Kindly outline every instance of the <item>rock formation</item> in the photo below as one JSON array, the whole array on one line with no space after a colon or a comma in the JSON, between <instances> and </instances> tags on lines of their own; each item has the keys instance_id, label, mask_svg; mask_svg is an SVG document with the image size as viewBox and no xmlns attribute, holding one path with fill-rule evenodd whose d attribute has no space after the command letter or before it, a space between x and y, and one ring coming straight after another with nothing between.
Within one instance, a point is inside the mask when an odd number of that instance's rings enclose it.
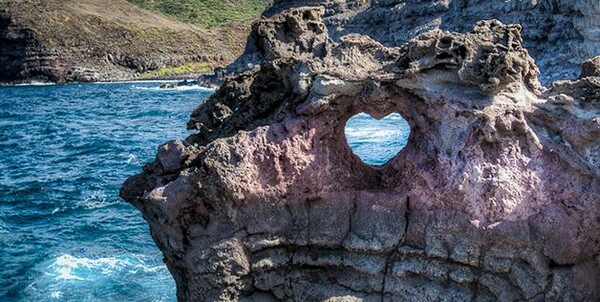
<instances>
[{"instance_id":1,"label":"rock formation","mask_svg":"<svg viewBox=\"0 0 600 302\"><path fill-rule=\"evenodd\" d=\"M258 21L252 29L263 63L226 81L210 99L195 109L187 126L197 132L183 141L172 141L160 147L155 161L125 182L120 194L142 212L178 286L178 298L183 301L235 300L258 301L412 301L513 300L598 301L600 294L600 57L586 61L579 80L556 82L550 90L538 84L538 68L522 44L521 27L492 20L478 22L470 33L460 34L435 29L422 34L400 47L386 47L364 35L350 34L333 41L323 20L324 8L301 7ZM343 134L346 119L362 111L379 118L398 111L412 127L409 142L399 154L383 166L368 166L352 153Z\"/></svg>"},{"instance_id":2,"label":"rock formation","mask_svg":"<svg viewBox=\"0 0 600 302\"><path fill-rule=\"evenodd\" d=\"M596 0L520 0L498 1L466 0L434 0L420 1L398 0L345 0L275 0L273 6L263 14L268 17L290 8L309 5L325 7L324 21L329 30L330 37L337 41L342 36L352 33L364 34L388 47L400 46L416 36L434 29L461 32L467 32L481 19L497 19L506 24L521 24L524 44L541 69L540 81L546 85L558 79L575 79L579 72L579 66L584 59L600 54L600 3ZM246 69L249 63L253 65L260 64L261 57L251 40L244 56L228 67L228 73L234 73L242 69Z\"/></svg>"}]
</instances>

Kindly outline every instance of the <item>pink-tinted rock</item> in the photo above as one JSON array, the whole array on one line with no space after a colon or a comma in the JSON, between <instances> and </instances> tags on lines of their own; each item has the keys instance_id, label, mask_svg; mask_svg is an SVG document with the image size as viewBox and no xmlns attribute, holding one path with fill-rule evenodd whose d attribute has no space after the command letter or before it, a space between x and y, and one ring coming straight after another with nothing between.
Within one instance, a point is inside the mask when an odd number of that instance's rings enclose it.
<instances>
[{"instance_id":1,"label":"pink-tinted rock","mask_svg":"<svg viewBox=\"0 0 600 302\"><path fill-rule=\"evenodd\" d=\"M481 300L599 300L600 206L600 135L599 102L600 78L591 75L574 82L560 82L548 91L537 83L538 68L521 44L520 27L492 20L479 22L472 33L460 34L434 30L421 35L399 48L387 48L363 35L344 36L339 43L331 41L320 18L324 11L319 8L298 8L259 22L253 27L266 63L230 80L192 114L188 127L198 132L182 143L172 143L162 148L156 161L123 185L122 196L141 210L176 282L180 301L233 300L366 301ZM381 168L367 165L351 152L344 136L345 121L360 111L379 118L394 112L402 113L412 128L407 147Z\"/></svg>"}]
</instances>

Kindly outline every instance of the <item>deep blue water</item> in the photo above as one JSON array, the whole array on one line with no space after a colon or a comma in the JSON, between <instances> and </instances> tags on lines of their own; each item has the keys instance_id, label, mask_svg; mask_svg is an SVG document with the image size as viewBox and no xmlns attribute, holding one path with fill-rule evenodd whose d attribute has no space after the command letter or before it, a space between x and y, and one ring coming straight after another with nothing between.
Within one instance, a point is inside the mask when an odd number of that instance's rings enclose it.
<instances>
[{"instance_id":1,"label":"deep blue water","mask_svg":"<svg viewBox=\"0 0 600 302\"><path fill-rule=\"evenodd\" d=\"M157 82L145 83L130 83L50 85L46 86L0 86L0 206L0 301L175 301L175 284L162 261L162 256L150 237L148 228L138 211L118 197L119 186L128 176L139 173L143 164L153 159L158 145L170 140L186 138L185 124L192 110L212 92L204 89L159 90ZM395 155L406 142L408 127L399 116L389 116L379 123L363 113L348 121L346 132L350 145L368 164L382 164Z\"/></svg>"},{"instance_id":2,"label":"deep blue water","mask_svg":"<svg viewBox=\"0 0 600 302\"><path fill-rule=\"evenodd\" d=\"M111 301L120 300L143 301L175 301L175 285L162 261L162 257L149 235L149 231L139 212L118 197L118 189L125 178L139 172L143 163L153 160L158 145L169 140L187 136L185 125L190 113L211 91L200 89L176 90L158 90L158 83L115 83L111 84L80 84L40 86L0 87L0 202L0 301Z\"/></svg>"}]
</instances>

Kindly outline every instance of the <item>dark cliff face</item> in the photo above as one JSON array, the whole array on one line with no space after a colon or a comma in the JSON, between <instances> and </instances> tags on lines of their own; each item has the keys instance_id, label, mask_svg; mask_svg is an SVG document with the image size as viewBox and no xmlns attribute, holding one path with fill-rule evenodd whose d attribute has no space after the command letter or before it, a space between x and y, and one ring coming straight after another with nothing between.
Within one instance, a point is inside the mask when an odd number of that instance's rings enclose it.
<instances>
[{"instance_id":1,"label":"dark cliff face","mask_svg":"<svg viewBox=\"0 0 600 302\"><path fill-rule=\"evenodd\" d=\"M43 30L35 29L30 22L23 22L19 16L15 16L14 10L20 8L13 3L12 7L3 9L0 15L0 82L13 83L37 81L44 82L56 82L79 81L85 82L132 77L133 73L122 70L114 72L114 78L106 73L116 68L106 65L104 75L99 72L107 62L99 62L91 56L82 57L76 48L72 50L65 47L62 51L56 46L52 46L53 37L44 37ZM97 54L101 57L105 54Z\"/></svg>"},{"instance_id":2,"label":"dark cliff face","mask_svg":"<svg viewBox=\"0 0 600 302\"><path fill-rule=\"evenodd\" d=\"M597 301L600 297L600 57L587 61L577 81L558 81L548 90L538 83L539 69L523 45L520 25L506 25L496 20L479 21L467 34L436 30L426 32L399 47L386 47L364 35L351 34L332 41L325 8L305 7L286 11L255 23L252 35L262 62L245 72L230 76L212 97L194 110L187 127L197 132L185 140L160 145L155 161L124 183L120 195L138 208L143 214L177 284L178 298L182 301ZM401 113L412 129L407 146L384 166L365 165L349 148L343 130L349 117L362 111L378 119L391 113Z\"/></svg>"},{"instance_id":3,"label":"dark cliff face","mask_svg":"<svg viewBox=\"0 0 600 302\"><path fill-rule=\"evenodd\" d=\"M61 49L55 45L54 37L45 37L43 33L49 31L35 28L32 23L15 13L15 9L19 9L18 3L9 2L9 7L3 9L0 15L0 82L11 83L38 81L42 82L93 81L111 79L110 74L101 75L93 66L100 67L93 59L81 57L77 50ZM114 79L121 77L127 77L127 72L116 71ZM42 14L43 11L32 11L31 14ZM107 72L112 68L106 67ZM21 9L27 11L26 6Z\"/></svg>"},{"instance_id":4,"label":"dark cliff face","mask_svg":"<svg viewBox=\"0 0 600 302\"><path fill-rule=\"evenodd\" d=\"M15 22L6 9L0 15L0 71L0 82L8 82L24 80L54 81L59 78L58 73L53 67L56 58L44 52L33 31Z\"/></svg>"},{"instance_id":5,"label":"dark cliff face","mask_svg":"<svg viewBox=\"0 0 600 302\"><path fill-rule=\"evenodd\" d=\"M22 31L17 29L13 24L7 12L3 12L0 16L0 70L5 71L0 74L0 80L5 82L16 78L21 70L21 67L24 63L26 59L26 52L28 40L31 40L31 33L24 30Z\"/></svg>"}]
</instances>

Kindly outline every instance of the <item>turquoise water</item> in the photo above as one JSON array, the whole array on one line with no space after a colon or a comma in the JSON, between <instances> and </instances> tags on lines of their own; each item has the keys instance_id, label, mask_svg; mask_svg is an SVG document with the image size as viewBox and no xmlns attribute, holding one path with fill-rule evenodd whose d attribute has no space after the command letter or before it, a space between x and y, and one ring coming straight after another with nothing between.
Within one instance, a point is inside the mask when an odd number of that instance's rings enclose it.
<instances>
[{"instance_id":1,"label":"turquoise water","mask_svg":"<svg viewBox=\"0 0 600 302\"><path fill-rule=\"evenodd\" d=\"M138 211L118 197L119 186L129 176L140 172L143 164L153 159L159 145L169 140L186 138L185 124L192 110L213 92L199 87L163 90L156 88L160 82L135 83L50 85L46 86L0 86L0 208L0 301L175 301L175 284L162 261L162 256L150 237L148 228ZM406 142L407 126L396 114L378 122L363 113L348 121L346 132L350 145L370 164L384 164Z\"/></svg>"},{"instance_id":2,"label":"turquoise water","mask_svg":"<svg viewBox=\"0 0 600 302\"><path fill-rule=\"evenodd\" d=\"M345 133L347 141L354 153L360 157L366 163L372 165L383 165L398 154L406 145L410 134L410 127L406 120L398 113L391 114L378 121L365 113L361 113L354 116L347 121L345 129Z\"/></svg>"}]
</instances>

